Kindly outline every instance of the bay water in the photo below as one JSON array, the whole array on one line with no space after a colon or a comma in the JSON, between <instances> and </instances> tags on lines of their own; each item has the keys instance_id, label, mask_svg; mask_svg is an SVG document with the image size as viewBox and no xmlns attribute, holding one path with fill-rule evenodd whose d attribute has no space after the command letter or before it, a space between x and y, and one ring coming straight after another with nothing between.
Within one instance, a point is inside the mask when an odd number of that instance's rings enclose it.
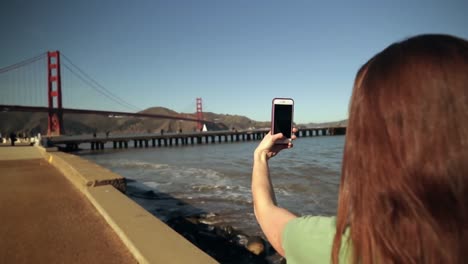
<instances>
[{"instance_id":1,"label":"bay water","mask_svg":"<svg viewBox=\"0 0 468 264\"><path fill-rule=\"evenodd\" d=\"M251 186L252 161L254 151L260 141L224 143L152 148L132 148L121 150L106 149L102 151L83 150L76 154L127 178L128 196L152 213L163 220L176 216L188 216L198 214L204 214L211 224L229 225L249 235L263 235L253 213ZM335 215L345 136L320 136L318 137L305 137L295 140L293 149L285 150L269 161L272 180L279 205L299 215Z\"/></svg>"}]
</instances>

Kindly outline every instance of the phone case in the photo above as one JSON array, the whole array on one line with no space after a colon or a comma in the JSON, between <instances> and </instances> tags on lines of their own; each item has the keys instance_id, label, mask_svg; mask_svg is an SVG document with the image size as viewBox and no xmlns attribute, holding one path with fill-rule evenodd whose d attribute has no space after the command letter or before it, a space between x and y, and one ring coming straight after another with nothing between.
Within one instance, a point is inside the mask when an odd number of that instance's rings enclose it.
<instances>
[{"instance_id":1,"label":"phone case","mask_svg":"<svg viewBox=\"0 0 468 264\"><path fill-rule=\"evenodd\" d=\"M271 130L270 130L272 134L274 133L275 117L275 100L291 100L292 102L291 107L292 105L291 114L291 136L292 136L293 123L294 111L294 100L291 98L274 98L272 101L272 105L271 124ZM276 142L276 144L288 144L291 140L291 138L288 138L281 141Z\"/></svg>"}]
</instances>

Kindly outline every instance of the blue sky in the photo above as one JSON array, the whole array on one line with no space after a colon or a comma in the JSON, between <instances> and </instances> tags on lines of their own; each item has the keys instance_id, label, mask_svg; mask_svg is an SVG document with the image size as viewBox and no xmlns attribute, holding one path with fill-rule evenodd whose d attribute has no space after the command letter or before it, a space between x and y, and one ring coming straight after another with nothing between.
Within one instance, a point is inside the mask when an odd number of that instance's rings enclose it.
<instances>
[{"instance_id":1,"label":"blue sky","mask_svg":"<svg viewBox=\"0 0 468 264\"><path fill-rule=\"evenodd\" d=\"M468 39L468 1L238 1L205 0L141 1L18 1L3 1L0 5L0 68L50 50L59 50L101 84L130 103L142 109L153 106L164 106L180 112L195 112L195 97L202 97L204 110L219 113L244 115L259 121L269 121L272 97L292 97L295 101L295 121L299 123L333 121L347 118L348 105L354 77L359 67L375 54L393 42L421 33L447 33ZM76 96L92 105L86 107L98 109L100 102L84 96ZM67 87L63 87L66 97ZM124 110L117 107L112 110Z\"/></svg>"}]
</instances>

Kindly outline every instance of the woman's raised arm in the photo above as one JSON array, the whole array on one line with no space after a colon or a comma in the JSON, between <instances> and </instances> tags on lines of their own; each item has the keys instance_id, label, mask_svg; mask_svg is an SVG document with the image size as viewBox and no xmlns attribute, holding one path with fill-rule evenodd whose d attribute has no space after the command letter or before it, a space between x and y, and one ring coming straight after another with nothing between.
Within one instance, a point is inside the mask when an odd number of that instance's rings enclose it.
<instances>
[{"instance_id":1,"label":"woman's raised arm","mask_svg":"<svg viewBox=\"0 0 468 264\"><path fill-rule=\"evenodd\" d=\"M292 143L285 145L275 145L274 142L284 137L282 134L278 134L272 135L268 133L254 152L254 159L252 177L252 191L254 210L255 216L268 240L278 253L284 256L285 254L282 245L282 233L287 223L291 220L297 217L287 210L279 207L277 205L275 196L269 173L268 160L276 155L283 149L292 147ZM298 131L295 128L293 132ZM294 135L292 139L296 139Z\"/></svg>"}]
</instances>

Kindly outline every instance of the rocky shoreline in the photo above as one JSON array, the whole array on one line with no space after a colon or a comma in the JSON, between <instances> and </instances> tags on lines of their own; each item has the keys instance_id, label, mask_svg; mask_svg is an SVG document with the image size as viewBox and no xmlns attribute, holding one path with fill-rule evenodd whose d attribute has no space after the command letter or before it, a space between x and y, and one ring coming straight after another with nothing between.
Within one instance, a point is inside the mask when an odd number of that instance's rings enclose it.
<instances>
[{"instance_id":1,"label":"rocky shoreline","mask_svg":"<svg viewBox=\"0 0 468 264\"><path fill-rule=\"evenodd\" d=\"M263 237L255 236L251 236L242 232L229 225L225 225L221 222L211 220L220 218L220 216L214 213L207 213L200 210L195 210L188 204L170 195L145 188L136 181L127 179L127 190L126 194L136 202L142 206L192 243L212 257L221 263L281 264L286 262Z\"/></svg>"},{"instance_id":2,"label":"rocky shoreline","mask_svg":"<svg viewBox=\"0 0 468 264\"><path fill-rule=\"evenodd\" d=\"M267 263L285 263L284 259L273 249L269 243L259 236L250 236L239 231L228 225L212 225L204 223L206 219L211 215L197 215L188 217L176 217L165 222L172 228L192 243L221 263L250 263L254 264Z\"/></svg>"}]
</instances>

